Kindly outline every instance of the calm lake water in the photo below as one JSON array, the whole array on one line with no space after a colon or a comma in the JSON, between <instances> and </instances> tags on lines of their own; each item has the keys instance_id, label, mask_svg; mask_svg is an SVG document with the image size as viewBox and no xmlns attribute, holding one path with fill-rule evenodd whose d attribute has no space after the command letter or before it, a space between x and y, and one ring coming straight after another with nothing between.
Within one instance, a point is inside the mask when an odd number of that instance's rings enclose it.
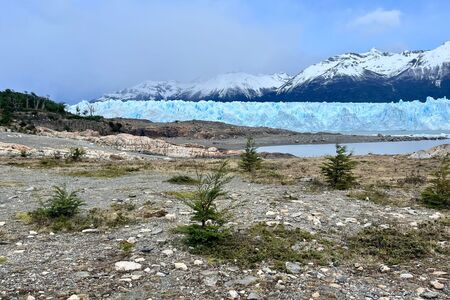
<instances>
[{"instance_id":1,"label":"calm lake water","mask_svg":"<svg viewBox=\"0 0 450 300\"><path fill-rule=\"evenodd\" d=\"M390 142L353 143L342 145L346 145L348 150L353 152L354 155L379 154L405 154L414 152L420 150L426 150L435 146L443 144L450 144L450 139L446 139L444 140L434 140L412 141ZM335 144L316 144L314 145L286 145L262 147L258 148L258 152L281 153L286 153L301 157L313 157L329 155L335 155Z\"/></svg>"}]
</instances>

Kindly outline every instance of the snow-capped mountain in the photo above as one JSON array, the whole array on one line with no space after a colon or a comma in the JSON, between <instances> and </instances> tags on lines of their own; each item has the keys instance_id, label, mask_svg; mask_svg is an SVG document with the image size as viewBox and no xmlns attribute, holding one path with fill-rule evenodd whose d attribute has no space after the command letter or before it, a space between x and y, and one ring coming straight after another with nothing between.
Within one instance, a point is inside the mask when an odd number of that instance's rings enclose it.
<instances>
[{"instance_id":1,"label":"snow-capped mountain","mask_svg":"<svg viewBox=\"0 0 450 300\"><path fill-rule=\"evenodd\" d=\"M205 100L232 101L247 100L259 98L270 92L275 92L278 88L286 83L290 79L289 75L283 73L279 73L271 75L254 75L243 73L228 73L219 75L213 78L203 81L199 80L191 83L183 83L175 81L147 81L136 86L102 96L96 101L117 100L127 101L131 100L185 100L192 101Z\"/></svg>"},{"instance_id":2,"label":"snow-capped mountain","mask_svg":"<svg viewBox=\"0 0 450 300\"><path fill-rule=\"evenodd\" d=\"M282 98L288 101L295 99L314 101L348 101L359 102L363 101L376 102L383 102L401 99L405 100L424 99L428 96L441 97L450 95L450 41L433 50L425 51L406 51L399 53L382 52L376 49L372 49L368 52L359 54L355 53L348 53L332 57L305 69L295 76L279 89L277 93Z\"/></svg>"},{"instance_id":3,"label":"snow-capped mountain","mask_svg":"<svg viewBox=\"0 0 450 300\"><path fill-rule=\"evenodd\" d=\"M235 101L282 102L384 102L397 101L401 99L408 101L419 100L423 101L429 96L436 98L445 97L450 97L450 40L435 49L427 51L405 51L401 53L382 52L376 49L363 53L348 53L332 57L311 66L292 77L284 73L279 73L271 75L252 75L244 73L231 73L219 75L208 80L183 83L172 81L148 81L127 89L105 95L95 101L119 100L123 101L136 100L178 100L193 101L210 100L224 102Z\"/></svg>"}]
</instances>

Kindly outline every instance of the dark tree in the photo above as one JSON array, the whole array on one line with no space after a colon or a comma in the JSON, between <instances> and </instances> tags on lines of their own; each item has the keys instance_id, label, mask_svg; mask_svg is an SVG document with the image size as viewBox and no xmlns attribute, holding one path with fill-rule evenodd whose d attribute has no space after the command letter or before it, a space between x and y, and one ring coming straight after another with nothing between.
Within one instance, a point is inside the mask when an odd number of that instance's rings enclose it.
<instances>
[{"instance_id":1,"label":"dark tree","mask_svg":"<svg viewBox=\"0 0 450 300\"><path fill-rule=\"evenodd\" d=\"M244 151L245 152L241 154L241 160L239 164L240 167L243 171L248 172L252 172L261 167L261 164L262 160L259 156L257 152L257 149L253 138L252 137L248 137L247 139L246 146Z\"/></svg>"},{"instance_id":2,"label":"dark tree","mask_svg":"<svg viewBox=\"0 0 450 300\"><path fill-rule=\"evenodd\" d=\"M326 180L330 186L336 189L342 190L347 189L353 186L356 182L356 178L353 174L353 170L357 163L351 159L351 153L346 154L346 147L338 144L336 146L336 155L327 157L327 161L322 164L321 168L321 172L326 178Z\"/></svg>"},{"instance_id":3,"label":"dark tree","mask_svg":"<svg viewBox=\"0 0 450 300\"><path fill-rule=\"evenodd\" d=\"M449 160L450 156L447 155L443 160L438 170L432 174L433 178L430 185L422 192L421 197L421 201L426 205L430 207L450 209L450 183L449 172L450 174L449 165Z\"/></svg>"}]
</instances>

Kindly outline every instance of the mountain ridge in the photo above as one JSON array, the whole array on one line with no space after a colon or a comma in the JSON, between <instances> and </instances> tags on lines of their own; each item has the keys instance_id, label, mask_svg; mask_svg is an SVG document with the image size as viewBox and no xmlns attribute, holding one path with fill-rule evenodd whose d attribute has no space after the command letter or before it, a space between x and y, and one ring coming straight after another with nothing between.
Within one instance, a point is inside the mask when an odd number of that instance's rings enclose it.
<instances>
[{"instance_id":1,"label":"mountain ridge","mask_svg":"<svg viewBox=\"0 0 450 300\"><path fill-rule=\"evenodd\" d=\"M429 96L437 98L450 97L450 40L436 48L428 50L404 51L400 53L384 52L374 48L362 53L346 53L330 57L304 69L294 76L290 76L285 73L278 73L267 75L255 75L243 73L231 73L221 74L203 81L198 80L190 83L183 83L171 80L167 81L146 81L133 87L107 94L93 101L117 100L121 101L140 100L180 100L191 101L210 100L222 102L239 101L274 102L319 102L323 101L346 102L388 102L402 99L406 101L417 100L424 100Z\"/></svg>"}]
</instances>

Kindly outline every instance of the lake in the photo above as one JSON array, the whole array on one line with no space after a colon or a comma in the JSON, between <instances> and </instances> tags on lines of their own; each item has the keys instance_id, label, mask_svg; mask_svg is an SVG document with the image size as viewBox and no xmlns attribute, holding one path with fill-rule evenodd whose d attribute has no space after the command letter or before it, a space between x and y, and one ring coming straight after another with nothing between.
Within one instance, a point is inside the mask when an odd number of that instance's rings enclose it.
<instances>
[{"instance_id":1,"label":"lake","mask_svg":"<svg viewBox=\"0 0 450 300\"><path fill-rule=\"evenodd\" d=\"M348 150L353 152L354 155L379 154L406 154L422 150L426 150L435 146L443 144L450 144L450 139L445 139L443 140L433 140L411 141L389 142L352 143L346 144ZM313 145L285 145L273 146L259 147L257 152L282 153L286 153L301 157L313 157L329 155L335 155L335 144L315 144Z\"/></svg>"}]
</instances>

